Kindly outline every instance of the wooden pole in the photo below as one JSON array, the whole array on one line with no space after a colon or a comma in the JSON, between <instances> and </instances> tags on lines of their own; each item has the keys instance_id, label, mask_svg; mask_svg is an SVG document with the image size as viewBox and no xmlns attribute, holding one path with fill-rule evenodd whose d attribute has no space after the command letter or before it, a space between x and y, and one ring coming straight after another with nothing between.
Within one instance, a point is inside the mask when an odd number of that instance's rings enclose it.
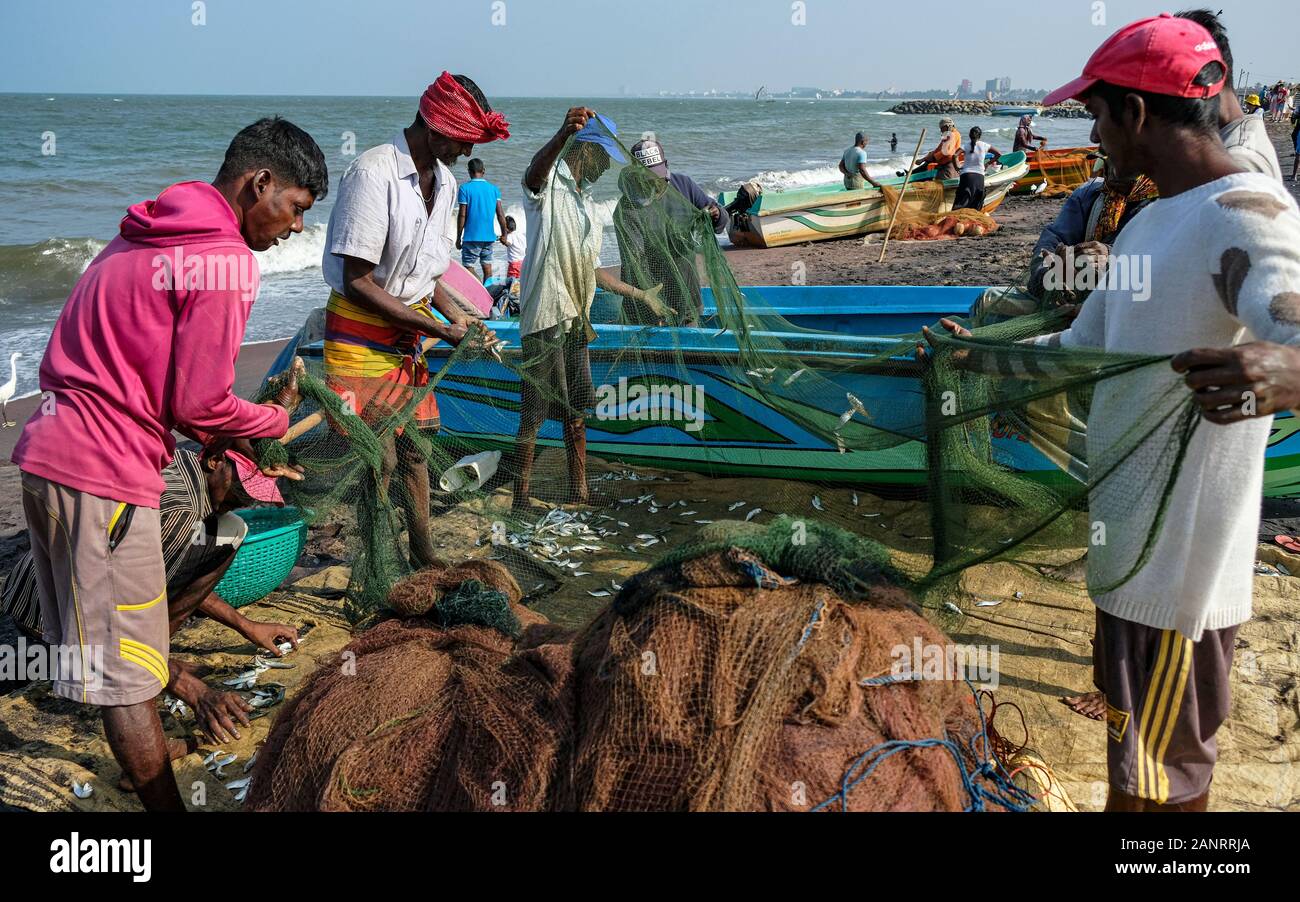
<instances>
[{"instance_id":1,"label":"wooden pole","mask_svg":"<svg viewBox=\"0 0 1300 902\"><path fill-rule=\"evenodd\" d=\"M325 416L322 411L317 411L289 427L284 437L279 441L286 446L324 422Z\"/></svg>"},{"instance_id":2,"label":"wooden pole","mask_svg":"<svg viewBox=\"0 0 1300 902\"><path fill-rule=\"evenodd\" d=\"M884 263L889 239L902 203L915 166L917 157L925 137L926 129L922 128L921 132L902 186L900 191L898 200L893 209L888 229L887 229L878 263Z\"/></svg>"}]
</instances>

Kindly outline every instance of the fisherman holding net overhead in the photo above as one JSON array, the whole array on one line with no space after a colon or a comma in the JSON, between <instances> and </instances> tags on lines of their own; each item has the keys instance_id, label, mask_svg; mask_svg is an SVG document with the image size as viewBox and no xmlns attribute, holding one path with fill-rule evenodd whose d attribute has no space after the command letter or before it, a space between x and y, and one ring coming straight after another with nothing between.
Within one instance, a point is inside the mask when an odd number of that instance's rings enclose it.
<instances>
[{"instance_id":1,"label":"fisherman holding net overhead","mask_svg":"<svg viewBox=\"0 0 1300 902\"><path fill-rule=\"evenodd\" d=\"M433 392L417 397L430 380L423 349L426 335L457 346L477 323L438 281L451 263L458 186L448 166L473 153L474 144L509 139L509 125L470 78L444 73L424 92L415 121L388 142L363 152L344 173L330 218L322 264L324 278L332 291L327 305L324 361L327 384L371 427L386 435L379 491L385 496L394 470L400 467L412 563L423 568L436 561L429 534L430 497L428 455L406 430L436 431L440 421ZM409 425L391 430L377 428L395 416L411 413ZM435 310L448 321L435 319Z\"/></svg>"},{"instance_id":2,"label":"fisherman holding net overhead","mask_svg":"<svg viewBox=\"0 0 1300 902\"><path fill-rule=\"evenodd\" d=\"M528 507L537 436L546 418L561 420L568 463L569 503L587 502L585 414L596 402L587 345L596 335L590 324L590 309L597 285L666 316L667 310L661 298L662 285L640 290L598 268L604 228L591 187L615 164L628 162L617 144L615 122L587 108L571 108L558 132L536 153L523 178L524 202L530 246L522 271L519 326L522 356L520 424L508 471L516 474L513 505L517 511Z\"/></svg>"}]
</instances>

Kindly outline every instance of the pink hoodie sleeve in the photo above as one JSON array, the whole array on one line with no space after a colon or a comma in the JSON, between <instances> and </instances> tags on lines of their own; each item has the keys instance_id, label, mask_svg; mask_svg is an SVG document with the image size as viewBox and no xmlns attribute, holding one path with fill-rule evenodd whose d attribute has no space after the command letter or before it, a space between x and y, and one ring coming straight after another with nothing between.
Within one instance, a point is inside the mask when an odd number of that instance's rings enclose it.
<instances>
[{"instance_id":1,"label":"pink hoodie sleeve","mask_svg":"<svg viewBox=\"0 0 1300 902\"><path fill-rule=\"evenodd\" d=\"M235 367L253 297L256 293L255 285L247 301L239 291L189 291L177 319L173 342L175 376L171 403L172 413L180 429L243 438L278 438L288 429L288 414L283 408L257 404L237 397L233 391Z\"/></svg>"}]
</instances>

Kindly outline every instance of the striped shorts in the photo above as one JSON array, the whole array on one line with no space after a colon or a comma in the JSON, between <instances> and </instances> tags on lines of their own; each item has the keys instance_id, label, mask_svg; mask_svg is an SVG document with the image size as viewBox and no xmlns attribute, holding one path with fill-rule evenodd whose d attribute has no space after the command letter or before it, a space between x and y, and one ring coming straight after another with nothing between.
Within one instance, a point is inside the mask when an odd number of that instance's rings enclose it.
<instances>
[{"instance_id":1,"label":"striped shorts","mask_svg":"<svg viewBox=\"0 0 1300 902\"><path fill-rule=\"evenodd\" d=\"M1120 619L1098 609L1093 675L1107 702L1108 770L1111 788L1127 795L1173 805L1194 800L1208 791L1217 757L1216 733L1230 710L1230 684L1236 627L1204 632L1200 642L1194 642L1174 630L1162 630Z\"/></svg>"}]
</instances>

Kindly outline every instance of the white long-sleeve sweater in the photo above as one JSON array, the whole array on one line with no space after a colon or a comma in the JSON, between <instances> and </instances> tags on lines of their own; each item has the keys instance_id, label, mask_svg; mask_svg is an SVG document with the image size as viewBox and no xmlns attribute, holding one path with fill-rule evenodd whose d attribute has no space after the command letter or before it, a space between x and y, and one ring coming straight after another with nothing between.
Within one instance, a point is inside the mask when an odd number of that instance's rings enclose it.
<instances>
[{"instance_id":1,"label":"white long-sleeve sweater","mask_svg":"<svg viewBox=\"0 0 1300 902\"><path fill-rule=\"evenodd\" d=\"M1300 345L1300 209L1274 179L1251 171L1232 175L1149 205L1126 226L1112 250L1112 259L1149 260L1149 284L1093 291L1070 330L1035 342L1145 354L1176 354L1193 348L1222 347L1257 340ZM1222 629L1249 620L1265 449L1272 424L1271 416L1224 427L1201 420L1181 462L1152 556L1138 572L1111 591L1093 594L1096 605L1110 614L1158 629L1174 629L1197 642L1205 629ZM1164 444L1158 435L1090 490L1090 519L1105 526L1105 543L1090 548L1088 583L1095 588L1111 586L1130 571L1149 530L1162 487L1152 477L1168 468L1153 457ZM1113 449L1131 441L1132 431L1170 391L1187 391L1172 368L1150 367L1098 383L1089 415L1087 445L1091 469Z\"/></svg>"}]
</instances>

